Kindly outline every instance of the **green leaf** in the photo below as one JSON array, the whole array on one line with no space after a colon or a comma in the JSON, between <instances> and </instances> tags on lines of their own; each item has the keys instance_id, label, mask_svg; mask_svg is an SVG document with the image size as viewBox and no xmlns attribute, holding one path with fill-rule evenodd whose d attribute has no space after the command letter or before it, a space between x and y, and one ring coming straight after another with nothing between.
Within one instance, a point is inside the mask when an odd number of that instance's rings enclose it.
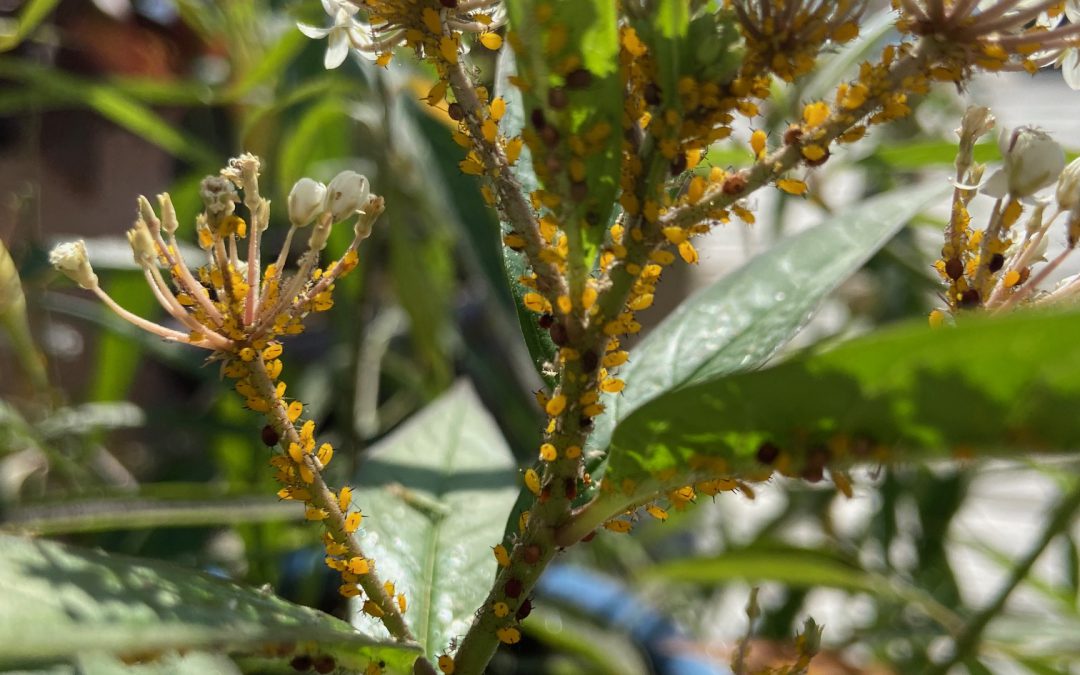
<instances>
[{"instance_id":1,"label":"green leaf","mask_svg":"<svg viewBox=\"0 0 1080 675\"><path fill-rule=\"evenodd\" d=\"M28 0L24 5L18 17L12 25L8 23L0 26L0 53L16 48L52 11L60 0Z\"/></svg>"},{"instance_id":2,"label":"green leaf","mask_svg":"<svg viewBox=\"0 0 1080 675\"><path fill-rule=\"evenodd\" d=\"M638 482L662 475L664 484L683 484L718 475L752 478L763 473L757 450L767 441L781 450L773 463L795 476L815 465L843 468L855 462L925 461L984 454L1011 455L1042 451L1073 451L1080 433L1080 418L1062 413L1080 406L1080 314L1022 314L1000 319L965 318L958 327L934 331L923 325L901 327L849 342L825 353L800 357L770 369L703 382L666 394L639 408L615 432L607 477Z\"/></svg>"},{"instance_id":3,"label":"green leaf","mask_svg":"<svg viewBox=\"0 0 1080 675\"><path fill-rule=\"evenodd\" d=\"M481 605L495 576L496 564L490 548L501 541L506 520L518 494L517 474L511 452L491 417L468 384L459 384L418 414L372 450L362 468L354 501L362 507L365 517L360 542L366 554L376 560L379 573L408 598L407 621L427 655L433 659L447 647L452 637L465 634L476 608ZM361 613L354 621L365 622L369 619Z\"/></svg>"},{"instance_id":4,"label":"green leaf","mask_svg":"<svg viewBox=\"0 0 1080 675\"><path fill-rule=\"evenodd\" d=\"M560 225L568 235L571 266L580 278L593 265L613 208L619 181L623 90L618 69L618 20L616 4L605 0L583 0L554 3L535 0L510 0L507 4L512 30L509 43L517 45L519 74L526 83L525 109L542 111L547 126L558 131L558 140L551 145L540 142L531 145L544 156L534 156L545 190L563 198L558 210ZM583 192L571 189L571 169L577 161L583 162L585 188ZM546 166L550 157L565 168L551 173ZM576 155L571 137L582 142Z\"/></svg>"},{"instance_id":5,"label":"green leaf","mask_svg":"<svg viewBox=\"0 0 1080 675\"><path fill-rule=\"evenodd\" d=\"M554 389L554 380L547 365L554 363L557 349L548 332L539 327L536 314L524 306L523 297L530 290L518 281L526 271L527 266L523 255L511 250L499 241L499 245L502 251L507 282L512 294L521 331L536 370L550 387ZM513 50L503 48L498 55L495 94L505 99L507 106L500 124L505 134L511 136L519 134L524 126L524 104L520 91L507 80L517 72ZM531 150L524 146L518 161L511 169L525 192L529 193L540 186L533 168ZM503 223L503 228L508 230L510 225Z\"/></svg>"},{"instance_id":6,"label":"green leaf","mask_svg":"<svg viewBox=\"0 0 1080 675\"><path fill-rule=\"evenodd\" d=\"M314 653L331 655L343 666L362 670L369 662L384 660L393 672L409 672L418 652L417 648L379 641L358 633L345 622L307 607L294 605L267 592L239 586L208 574L157 561L135 559L61 545L53 542L0 535L0 635L0 668L28 667L75 660L79 656L98 653L132 657L148 657L178 650L202 649L223 652L260 653L269 646L313 643Z\"/></svg>"},{"instance_id":7,"label":"green leaf","mask_svg":"<svg viewBox=\"0 0 1080 675\"><path fill-rule=\"evenodd\" d=\"M690 384L760 367L802 328L825 297L865 263L870 256L890 240L900 228L926 206L947 194L950 186L937 184L897 190L868 200L766 250L739 269L686 300L633 350L630 361L619 372L628 385L621 395L606 398L607 412L595 420L595 430L589 440L590 448L605 449L617 424L649 400Z\"/></svg>"},{"instance_id":8,"label":"green leaf","mask_svg":"<svg viewBox=\"0 0 1080 675\"><path fill-rule=\"evenodd\" d=\"M654 565L639 571L644 580L655 579L684 583L715 585L737 580L778 582L791 587L807 588L828 587L857 592L868 592L876 595L886 593L889 589L877 577L862 570L856 565L828 552L780 545L728 551L716 557L678 559Z\"/></svg>"}]
</instances>

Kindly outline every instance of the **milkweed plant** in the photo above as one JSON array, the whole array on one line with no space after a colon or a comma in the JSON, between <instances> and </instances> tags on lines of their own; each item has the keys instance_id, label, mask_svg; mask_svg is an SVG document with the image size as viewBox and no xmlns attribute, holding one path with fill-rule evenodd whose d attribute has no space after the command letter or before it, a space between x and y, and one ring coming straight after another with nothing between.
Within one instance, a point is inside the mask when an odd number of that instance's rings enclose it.
<instances>
[{"instance_id":1,"label":"milkweed plant","mask_svg":"<svg viewBox=\"0 0 1080 675\"><path fill-rule=\"evenodd\" d=\"M1080 279L1056 275L1080 240L1080 168L1046 132L1032 126L998 130L991 110L973 105L959 120L955 173L899 205L898 227L925 206L948 208L936 271L938 306L921 325L888 329L761 368L801 325L801 317L758 333L719 298L713 310L690 298L678 312L697 317L685 334L636 340L667 269L699 263L699 241L714 229L752 226L759 195L776 190L789 199L813 199L812 174L835 154L911 114L914 103L939 85L962 91L978 73L1059 68L1070 85L1077 86L1080 5L1072 1L892 0L894 34L829 93L807 100L780 133L768 134L754 123L784 91L818 72L823 59L861 36L868 2L709 0L322 0L326 22L297 28L311 39L326 39L325 68L334 70L353 54L380 67L413 59L435 77L422 102L449 118L451 139L465 151L458 169L473 179L503 228L491 233L520 271L508 278L528 345L546 386L535 394L546 420L537 432L532 461L519 472L526 503L503 539L488 542L488 594L477 607L459 608L461 632L435 645L410 611L413 593L438 593L392 573L399 568L365 548L365 518L381 516L346 485L331 485L325 473L336 452L287 385L290 340L314 313L351 311L334 303L335 286L359 264L385 205L359 173L344 170L326 184L302 177L282 204L291 225L278 252L263 247L272 204L260 194L260 158L243 153L200 184L201 213L178 215L168 194L138 200L137 219L127 234L137 266L170 322L155 323L125 310L100 287L83 242L61 243L49 255L53 265L123 318L164 341L200 350L262 423L278 498L301 503L312 527L321 528L324 564L337 576L337 592L380 625L381 636L404 648L428 640L408 660L415 672L483 673L499 646L519 643L540 575L561 552L598 536L614 536L727 491L750 498L780 479L830 483L850 497L853 467L1075 450L1079 429L1066 406L1080 391L1080 319L1075 311ZM810 621L789 663L769 672L806 672L821 640L821 627ZM1003 163L988 169L974 159L976 142L996 133ZM472 55L497 51L500 67L495 88L483 85ZM709 154L720 142L749 144L740 165L721 165ZM970 658L981 627L952 633L952 658ZM328 261L325 244L336 229L352 229L345 253ZM747 357L732 365L716 355L738 340ZM662 348L675 357L658 374L647 367ZM198 242L199 259L181 254L183 236ZM809 310L842 279L810 292ZM855 269L881 242L879 233L856 260ZM397 667L373 660L367 672ZM1064 247L1047 247L1062 230Z\"/></svg>"}]
</instances>

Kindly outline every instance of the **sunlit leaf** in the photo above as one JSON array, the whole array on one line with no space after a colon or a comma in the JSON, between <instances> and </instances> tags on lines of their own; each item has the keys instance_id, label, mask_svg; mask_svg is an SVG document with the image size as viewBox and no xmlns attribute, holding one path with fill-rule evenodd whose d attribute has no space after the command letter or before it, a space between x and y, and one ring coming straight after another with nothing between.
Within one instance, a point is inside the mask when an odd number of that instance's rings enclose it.
<instances>
[{"instance_id":1,"label":"sunlit leaf","mask_svg":"<svg viewBox=\"0 0 1080 675\"><path fill-rule=\"evenodd\" d=\"M329 655L344 667L362 670L372 661L385 661L393 672L409 672L418 652L415 648L372 639L329 615L284 601L269 592L242 587L207 574L157 561L134 559L60 545L52 542L0 535L0 636L0 667L11 668L75 660L81 655L97 653L147 660L178 650L211 650L220 652L264 654L266 649L294 649Z\"/></svg>"},{"instance_id":2,"label":"sunlit leaf","mask_svg":"<svg viewBox=\"0 0 1080 675\"><path fill-rule=\"evenodd\" d=\"M372 449L360 472L359 486L352 498L365 513L360 543L366 554L378 561L378 573L406 596L408 607L405 618L427 654L433 658L446 649L451 638L465 633L494 578L497 567L490 548L500 542L507 518L519 491L513 457L495 424L470 387L462 383L437 400ZM369 620L360 613L354 621L362 625Z\"/></svg>"},{"instance_id":3,"label":"sunlit leaf","mask_svg":"<svg viewBox=\"0 0 1080 675\"><path fill-rule=\"evenodd\" d=\"M902 327L854 340L825 353L803 356L770 369L702 382L665 394L640 407L616 429L608 470L611 480L647 481L662 476L662 483L689 483L707 476L755 477L773 465L789 475L820 476L823 467L844 467L856 462L920 461L1050 451L1074 451L1080 428L1080 418L1060 413L1080 405L1080 314L1023 314L994 320L965 318L958 327L934 331L922 325Z\"/></svg>"},{"instance_id":4,"label":"sunlit leaf","mask_svg":"<svg viewBox=\"0 0 1080 675\"><path fill-rule=\"evenodd\" d=\"M825 297L865 263L867 259L923 208L948 192L948 184L906 188L873 198L829 218L826 222L783 241L680 304L678 308L633 349L630 361L619 372L628 385L620 395L608 398L606 413L595 420L595 430L589 441L591 448L604 449L616 425L639 407L655 397L694 383L760 367L802 328Z\"/></svg>"}]
</instances>

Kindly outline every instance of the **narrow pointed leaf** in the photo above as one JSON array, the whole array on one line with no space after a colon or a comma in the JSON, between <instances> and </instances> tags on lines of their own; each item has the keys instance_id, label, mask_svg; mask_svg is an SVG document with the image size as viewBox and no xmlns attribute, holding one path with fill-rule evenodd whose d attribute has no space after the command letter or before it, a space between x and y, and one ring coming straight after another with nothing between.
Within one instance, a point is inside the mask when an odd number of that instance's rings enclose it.
<instances>
[{"instance_id":1,"label":"narrow pointed leaf","mask_svg":"<svg viewBox=\"0 0 1080 675\"><path fill-rule=\"evenodd\" d=\"M373 449L361 470L359 485L353 498L366 514L360 540L366 554L374 559L382 579L396 583L396 591L407 596L406 620L429 657L433 658L446 649L452 637L465 634L477 607L482 603L495 576L496 564L490 549L501 541L505 524L518 493L515 465L509 447L470 386L463 384L454 387ZM361 614L355 622L366 623L368 618Z\"/></svg>"},{"instance_id":2,"label":"narrow pointed leaf","mask_svg":"<svg viewBox=\"0 0 1080 675\"><path fill-rule=\"evenodd\" d=\"M925 461L986 456L1014 456L1036 452L1075 452L1080 434L1080 418L1067 413L1080 407L1080 314L1022 314L1000 319L965 319L959 327L933 331L924 325L906 326L857 339L822 354L803 356L770 369L704 382L656 398L626 419L615 432L606 480L639 482L657 478L664 484L690 483L708 477L731 476L752 479L768 474L768 464L789 475L820 476L821 467L840 468L859 462Z\"/></svg>"},{"instance_id":3,"label":"narrow pointed leaf","mask_svg":"<svg viewBox=\"0 0 1080 675\"><path fill-rule=\"evenodd\" d=\"M686 385L760 367L804 326L824 298L859 268L921 210L948 193L949 185L933 184L898 190L866 201L774 246L681 304L636 347L619 375L628 383L622 394L607 398L607 412L595 420L595 430L589 441L591 448L606 448L616 425L649 400Z\"/></svg>"},{"instance_id":4,"label":"narrow pointed leaf","mask_svg":"<svg viewBox=\"0 0 1080 675\"><path fill-rule=\"evenodd\" d=\"M394 673L410 672L419 651L415 648L369 638L332 616L288 602L268 592L239 586L208 574L158 561L135 559L48 542L0 534L0 655L0 669L31 666L73 661L90 653L142 658L177 651L201 650L260 655L270 647L312 643L315 653L329 655L346 668L362 670L371 662L384 661Z\"/></svg>"}]
</instances>

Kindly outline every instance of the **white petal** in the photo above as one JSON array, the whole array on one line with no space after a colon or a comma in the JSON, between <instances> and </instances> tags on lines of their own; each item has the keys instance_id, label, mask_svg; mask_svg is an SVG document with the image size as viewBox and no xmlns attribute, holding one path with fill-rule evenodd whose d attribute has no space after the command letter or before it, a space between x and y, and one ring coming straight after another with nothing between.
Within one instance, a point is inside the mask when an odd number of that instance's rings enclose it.
<instances>
[{"instance_id":1,"label":"white petal","mask_svg":"<svg viewBox=\"0 0 1080 675\"><path fill-rule=\"evenodd\" d=\"M1064 58L1061 65L1063 78L1069 87L1074 90L1080 90L1080 49L1073 48L1066 51Z\"/></svg>"},{"instance_id":2,"label":"white petal","mask_svg":"<svg viewBox=\"0 0 1080 675\"><path fill-rule=\"evenodd\" d=\"M1008 190L1008 179L1007 175L1003 169L999 169L983 184L981 191L987 195L996 198L1003 198L1006 194Z\"/></svg>"},{"instance_id":3,"label":"white petal","mask_svg":"<svg viewBox=\"0 0 1080 675\"><path fill-rule=\"evenodd\" d=\"M1068 0L1065 7L1065 15L1071 23L1080 23L1080 0Z\"/></svg>"},{"instance_id":4,"label":"white petal","mask_svg":"<svg viewBox=\"0 0 1080 675\"><path fill-rule=\"evenodd\" d=\"M297 27L301 33L310 38L315 39L320 39L326 37L331 32L332 28L320 28L301 23L297 23Z\"/></svg>"},{"instance_id":5,"label":"white petal","mask_svg":"<svg viewBox=\"0 0 1080 675\"><path fill-rule=\"evenodd\" d=\"M334 69L340 66L348 55L349 45L348 39L346 31L340 29L336 29L330 33L329 42L324 61L324 67L328 70Z\"/></svg>"}]
</instances>

